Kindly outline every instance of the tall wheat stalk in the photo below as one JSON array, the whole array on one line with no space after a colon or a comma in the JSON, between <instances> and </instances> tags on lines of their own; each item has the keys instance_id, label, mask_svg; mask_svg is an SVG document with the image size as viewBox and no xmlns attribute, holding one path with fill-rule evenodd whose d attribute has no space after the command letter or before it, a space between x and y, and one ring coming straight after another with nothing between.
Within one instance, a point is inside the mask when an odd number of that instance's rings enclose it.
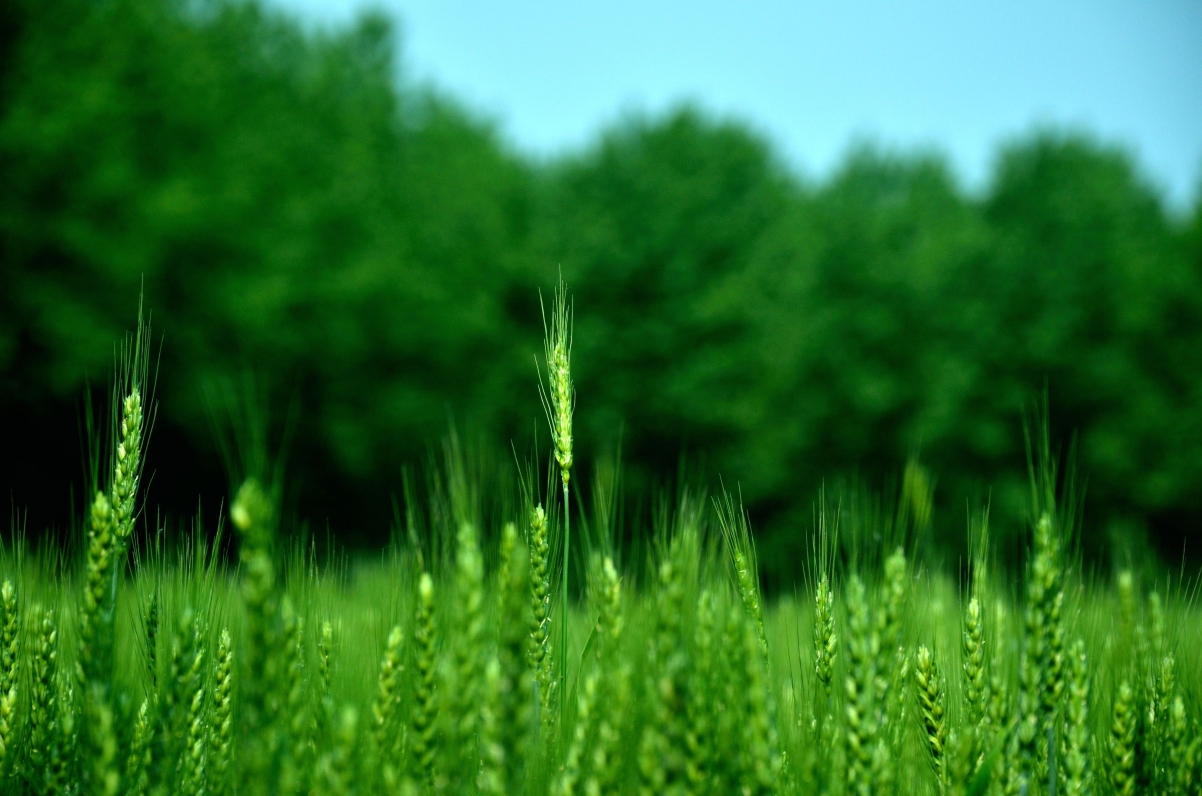
<instances>
[{"instance_id":1,"label":"tall wheat stalk","mask_svg":"<svg viewBox=\"0 0 1202 796\"><path fill-rule=\"evenodd\" d=\"M4 776L9 763L14 727L16 720L19 667L18 630L19 626L18 603L15 588L10 580L6 579L0 587L0 658L0 779Z\"/></svg>"},{"instance_id":2,"label":"tall wheat stalk","mask_svg":"<svg viewBox=\"0 0 1202 796\"><path fill-rule=\"evenodd\" d=\"M575 395L571 375L572 322L574 316L568 302L566 285L561 277L557 285L549 324L544 310L545 356L547 371L547 386L539 392L550 424L555 458L560 470L563 499L563 515L562 616L560 648L560 722L566 714L569 605L570 542L570 497L569 484L573 458L572 425L575 401Z\"/></svg>"}]
</instances>

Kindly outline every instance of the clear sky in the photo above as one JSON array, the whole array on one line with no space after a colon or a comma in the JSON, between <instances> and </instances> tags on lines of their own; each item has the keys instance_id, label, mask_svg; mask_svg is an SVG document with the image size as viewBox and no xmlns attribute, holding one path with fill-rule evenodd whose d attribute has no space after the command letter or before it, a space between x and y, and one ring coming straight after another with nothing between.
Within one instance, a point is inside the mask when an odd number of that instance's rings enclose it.
<instances>
[{"instance_id":1,"label":"clear sky","mask_svg":"<svg viewBox=\"0 0 1202 796\"><path fill-rule=\"evenodd\" d=\"M511 0L505 3L450 0L270 0L319 24L345 24L364 6L382 7L400 22L404 68L411 78L433 81L497 122L508 139L529 153L550 154L582 145L626 110L657 112L683 99L747 120L771 139L796 171L821 178L855 140L867 138L895 147L935 147L947 153L970 189L986 181L998 143L1040 124L1085 129L1135 152L1148 175L1178 209L1192 204L1202 183L1202 0L1144 0L1140 2L1025 0L1006 2L919 0L912 2L776 2Z\"/></svg>"}]
</instances>

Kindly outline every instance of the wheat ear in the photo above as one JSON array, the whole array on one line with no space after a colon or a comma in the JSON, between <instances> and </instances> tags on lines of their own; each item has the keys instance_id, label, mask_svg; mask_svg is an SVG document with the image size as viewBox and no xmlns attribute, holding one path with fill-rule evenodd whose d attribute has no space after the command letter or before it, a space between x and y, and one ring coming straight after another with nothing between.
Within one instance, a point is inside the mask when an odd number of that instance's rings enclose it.
<instances>
[{"instance_id":1,"label":"wheat ear","mask_svg":"<svg viewBox=\"0 0 1202 796\"><path fill-rule=\"evenodd\" d=\"M375 753L384 767L392 765L395 750L394 741L397 735L395 724L401 698L401 679L403 671L402 650L404 635L400 625L395 625L388 636L386 648L381 660L377 681L376 695L372 707L372 735Z\"/></svg>"},{"instance_id":2,"label":"wheat ear","mask_svg":"<svg viewBox=\"0 0 1202 796\"><path fill-rule=\"evenodd\" d=\"M1084 643L1079 639L1074 643L1069 656L1069 688L1066 709L1066 748L1063 756L1064 768L1064 796L1083 796L1088 792L1090 781L1088 768L1091 738L1088 720L1089 678Z\"/></svg>"},{"instance_id":3,"label":"wheat ear","mask_svg":"<svg viewBox=\"0 0 1202 796\"><path fill-rule=\"evenodd\" d=\"M542 723L550 723L555 680L552 668L550 629L551 625L550 598L550 564L549 535L544 508L540 505L531 509L529 534L530 542L531 574L530 599L532 616L530 657L539 693L539 706Z\"/></svg>"},{"instance_id":4,"label":"wheat ear","mask_svg":"<svg viewBox=\"0 0 1202 796\"><path fill-rule=\"evenodd\" d=\"M846 719L847 786L852 794L866 796L872 793L874 785L872 772L876 729L874 714L874 700L877 660L880 646L879 637L872 626L864 585L859 576L853 574L848 581L846 601L848 625L846 695L845 705Z\"/></svg>"},{"instance_id":5,"label":"wheat ear","mask_svg":"<svg viewBox=\"0 0 1202 796\"><path fill-rule=\"evenodd\" d=\"M436 637L434 591L434 583L429 573L423 571L419 577L417 600L417 613L415 625L416 667L417 678L413 719L413 759L421 779L428 786L432 786L434 774L437 707Z\"/></svg>"},{"instance_id":6,"label":"wheat ear","mask_svg":"<svg viewBox=\"0 0 1202 796\"><path fill-rule=\"evenodd\" d=\"M915 681L917 699L924 735L924 740L937 780L939 793L944 794L949 790L945 756L948 734L946 719L946 691L931 650L923 644L916 650Z\"/></svg>"},{"instance_id":7,"label":"wheat ear","mask_svg":"<svg viewBox=\"0 0 1202 796\"><path fill-rule=\"evenodd\" d=\"M828 692L832 681L834 664L838 651L838 637L835 629L833 605L834 599L828 576L824 573L820 579L815 594L814 631L814 670L819 681Z\"/></svg>"},{"instance_id":8,"label":"wheat ear","mask_svg":"<svg viewBox=\"0 0 1202 796\"><path fill-rule=\"evenodd\" d=\"M16 720L19 666L18 646L19 610L15 590L11 582L6 579L0 587L0 645L0 778L4 773L12 742L12 734Z\"/></svg>"},{"instance_id":9,"label":"wheat ear","mask_svg":"<svg viewBox=\"0 0 1202 796\"><path fill-rule=\"evenodd\" d=\"M152 760L151 753L151 743L153 739L154 731L151 713L151 697L143 700L136 717L131 741L130 750L126 765L125 783L127 796L141 796L146 793L149 787L149 771Z\"/></svg>"},{"instance_id":10,"label":"wheat ear","mask_svg":"<svg viewBox=\"0 0 1202 796\"><path fill-rule=\"evenodd\" d=\"M1109 759L1108 778L1116 796L1133 796L1136 792L1136 777L1135 752L1138 718L1136 714L1135 697L1134 692L1128 680L1124 679L1120 684L1114 699L1108 748Z\"/></svg>"},{"instance_id":11,"label":"wheat ear","mask_svg":"<svg viewBox=\"0 0 1202 796\"><path fill-rule=\"evenodd\" d=\"M232 697L234 654L231 636L228 630L223 628L219 637L214 671L213 740L214 763L213 768L217 791L224 793L233 759L233 701Z\"/></svg>"},{"instance_id":12,"label":"wheat ear","mask_svg":"<svg viewBox=\"0 0 1202 796\"><path fill-rule=\"evenodd\" d=\"M45 769L47 749L54 744L58 731L57 646L58 632L53 609L45 609L35 606L34 615L40 617L40 630L35 647L32 665L31 699L29 717L30 738L29 761L31 769L40 773Z\"/></svg>"}]
</instances>

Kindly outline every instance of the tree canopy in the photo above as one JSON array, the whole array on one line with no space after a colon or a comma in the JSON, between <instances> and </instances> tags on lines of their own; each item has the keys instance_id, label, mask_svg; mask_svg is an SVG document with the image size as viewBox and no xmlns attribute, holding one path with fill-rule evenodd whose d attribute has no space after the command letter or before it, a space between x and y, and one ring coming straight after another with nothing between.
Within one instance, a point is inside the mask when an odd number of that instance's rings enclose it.
<instances>
[{"instance_id":1,"label":"tree canopy","mask_svg":"<svg viewBox=\"0 0 1202 796\"><path fill-rule=\"evenodd\" d=\"M1037 130L1003 145L984 195L967 193L939 153L857 145L828 179L800 177L751 127L692 106L618 119L581 150L547 161L509 147L494 126L437 89L407 79L388 19L370 14L343 31L315 31L253 2L146 0L15 0L0 19L0 394L9 453L3 471L16 505L35 505L78 471L74 438L47 430L75 417L86 382L104 383L116 341L132 323L140 291L163 338L157 393L161 406L152 457L174 461L150 494L180 514L195 508L196 492L224 484L208 414L214 395L252 371L271 397L273 416L295 416L291 459L298 511L355 543L385 539L402 463L418 461L453 421L501 451L529 449L540 420L534 359L541 331L538 297L562 271L575 297L580 450L584 461L621 447L631 489L663 485L684 455L743 491L771 565L786 574L802 554L818 487L857 480L879 487L917 454L935 476L942 519L935 535L952 556L962 547L964 507L990 500L1001 527L1020 521L1025 482L1022 418L1047 392L1055 437L1077 439L1077 464L1089 487L1087 549L1122 552L1146 534L1176 555L1202 516L1202 212L1174 217L1127 151L1078 131ZM62 512L32 522L64 522Z\"/></svg>"}]
</instances>

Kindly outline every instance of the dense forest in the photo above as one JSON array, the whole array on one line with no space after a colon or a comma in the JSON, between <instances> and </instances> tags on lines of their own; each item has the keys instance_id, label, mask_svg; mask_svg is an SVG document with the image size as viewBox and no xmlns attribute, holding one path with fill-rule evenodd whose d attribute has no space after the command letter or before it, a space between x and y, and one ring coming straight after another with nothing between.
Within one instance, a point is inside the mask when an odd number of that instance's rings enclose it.
<instances>
[{"instance_id":1,"label":"dense forest","mask_svg":"<svg viewBox=\"0 0 1202 796\"><path fill-rule=\"evenodd\" d=\"M962 556L966 510L989 500L1000 538L1017 531L1027 488L1023 424L1046 396L1054 438L1073 449L1086 504L1082 544L1091 556L1136 557L1149 542L1175 561L1202 544L1202 206L1174 214L1128 150L1080 131L1037 129L1002 144L985 190L969 193L939 153L857 145L829 177L805 178L748 124L693 106L618 118L583 149L548 161L516 150L495 123L406 74L397 32L383 15L367 15L347 30L315 30L254 2L207 0L12 0L0 5L0 476L15 519L30 537L69 532L83 478L85 390L109 384L117 341L136 321L140 293L157 335L157 413L147 467L147 524L210 513L228 490L213 419L251 380L266 402L273 438L287 440L288 504L297 518L353 547L386 542L405 465L420 468L452 425L487 459L548 455L537 396L541 304L561 272L575 298L578 482L586 499L595 464L620 458L632 527L680 477L739 489L750 511L767 574L788 578L803 555L817 495L888 488L915 456L936 481L934 544L950 562Z\"/></svg>"}]
</instances>

